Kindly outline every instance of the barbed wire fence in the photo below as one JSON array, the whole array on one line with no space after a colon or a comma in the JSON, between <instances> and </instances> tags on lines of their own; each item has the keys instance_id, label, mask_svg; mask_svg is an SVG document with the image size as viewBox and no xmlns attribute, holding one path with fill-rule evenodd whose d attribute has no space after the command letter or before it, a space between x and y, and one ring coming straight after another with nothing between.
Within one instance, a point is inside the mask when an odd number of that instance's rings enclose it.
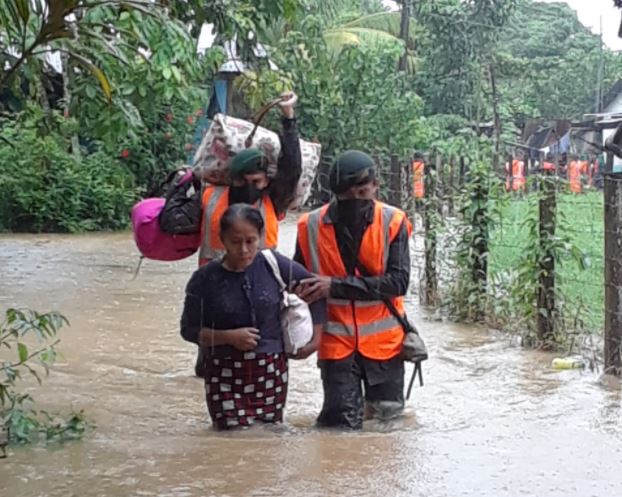
<instances>
[{"instance_id":1,"label":"barbed wire fence","mask_svg":"<svg viewBox=\"0 0 622 497\"><path fill-rule=\"evenodd\" d=\"M489 171L487 176L477 176L473 159L430 153L425 162L424 173L414 167L413 159L391 154L375 155L380 199L407 212L413 224L411 251L411 292L421 303L459 320L478 321L509 331L531 347L565 348L569 354L591 354L595 364L601 361L601 354L594 355L594 350L604 350L605 368L621 368L622 317L622 173L606 173L600 182L582 176L580 191L570 185L565 169L558 164L555 171L544 171L535 164L527 167L524 184L515 185L504 160L500 171ZM318 205L330 199L328 175L334 157L324 157L317 175L312 204Z\"/></svg>"}]
</instances>

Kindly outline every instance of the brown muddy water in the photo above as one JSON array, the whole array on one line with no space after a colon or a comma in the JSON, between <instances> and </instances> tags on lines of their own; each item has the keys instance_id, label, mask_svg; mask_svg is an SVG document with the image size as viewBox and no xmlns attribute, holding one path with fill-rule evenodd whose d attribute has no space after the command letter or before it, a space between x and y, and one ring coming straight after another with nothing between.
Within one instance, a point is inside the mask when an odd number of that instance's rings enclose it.
<instances>
[{"instance_id":1,"label":"brown muddy water","mask_svg":"<svg viewBox=\"0 0 622 497\"><path fill-rule=\"evenodd\" d=\"M31 390L45 409L52 411L84 410L88 419L96 425L81 441L62 445L10 448L8 459L0 460L0 496L113 496L232 496L452 496L565 496L597 497L622 495L622 447L621 392L619 383L588 372L550 370L552 356L511 347L507 336L485 330L426 320L412 304L409 311L429 343L431 358L425 370L426 387L415 390L404 420L385 426L370 423L362 433L342 433L316 430L313 425L322 397L319 375L313 359L292 364L286 424L281 430L262 429L222 434L210 430L201 381L192 376L195 348L180 339L178 328L184 286L196 263L194 259L172 264L145 261L138 279L132 280L137 258L130 233L77 236L0 236L0 311L9 306L26 306L40 310L60 309L71 320L71 327L62 331L61 357L43 387ZM284 253L292 251L294 226L290 222L283 227Z\"/></svg>"}]
</instances>

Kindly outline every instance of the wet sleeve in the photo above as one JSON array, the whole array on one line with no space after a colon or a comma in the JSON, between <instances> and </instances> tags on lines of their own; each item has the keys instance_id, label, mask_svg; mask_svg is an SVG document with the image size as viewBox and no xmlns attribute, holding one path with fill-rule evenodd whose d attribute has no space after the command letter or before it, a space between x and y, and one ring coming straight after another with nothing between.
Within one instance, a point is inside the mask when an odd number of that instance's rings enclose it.
<instances>
[{"instance_id":1,"label":"wet sleeve","mask_svg":"<svg viewBox=\"0 0 622 497\"><path fill-rule=\"evenodd\" d=\"M278 263L282 278L290 290L300 281L304 279L311 278L313 275L301 264L277 252L274 252Z\"/></svg>"},{"instance_id":2,"label":"wet sleeve","mask_svg":"<svg viewBox=\"0 0 622 497\"><path fill-rule=\"evenodd\" d=\"M397 236L390 246L386 274L379 276L362 277L350 276L343 278L332 278L330 293L332 298L340 299L365 301L372 300L378 300L384 297L396 297L405 295L408 289L410 274L410 260L409 237L407 226L403 223Z\"/></svg>"},{"instance_id":3,"label":"wet sleeve","mask_svg":"<svg viewBox=\"0 0 622 497\"><path fill-rule=\"evenodd\" d=\"M270 189L270 196L278 215L283 215L294 198L298 183L302 173L302 165L299 136L295 119L282 118L282 123L283 129L280 135L281 151L278 162L276 175L272 179Z\"/></svg>"},{"instance_id":4,"label":"wet sleeve","mask_svg":"<svg viewBox=\"0 0 622 497\"><path fill-rule=\"evenodd\" d=\"M288 258L280 254L275 252L283 280L288 286L290 290L300 281L313 276L306 268L299 263ZM314 325L325 324L326 320L326 300L321 300L316 302L315 302L309 306Z\"/></svg>"},{"instance_id":5,"label":"wet sleeve","mask_svg":"<svg viewBox=\"0 0 622 497\"><path fill-rule=\"evenodd\" d=\"M184 340L198 344L198 340L202 319L202 304L201 306L202 297L201 293L202 287L202 280L200 272L196 271L187 284L183 309L180 326L181 334Z\"/></svg>"}]
</instances>

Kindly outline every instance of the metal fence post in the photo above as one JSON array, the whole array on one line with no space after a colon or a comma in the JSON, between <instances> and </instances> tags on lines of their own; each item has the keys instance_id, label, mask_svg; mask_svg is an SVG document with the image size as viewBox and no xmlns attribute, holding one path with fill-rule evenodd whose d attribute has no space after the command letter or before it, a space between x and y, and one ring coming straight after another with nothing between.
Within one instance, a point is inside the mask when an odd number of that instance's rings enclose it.
<instances>
[{"instance_id":1,"label":"metal fence post","mask_svg":"<svg viewBox=\"0 0 622 497\"><path fill-rule=\"evenodd\" d=\"M604 187L605 261L605 339L604 350L605 372L618 375L622 374L622 173L614 173L610 172L604 174Z\"/></svg>"}]
</instances>

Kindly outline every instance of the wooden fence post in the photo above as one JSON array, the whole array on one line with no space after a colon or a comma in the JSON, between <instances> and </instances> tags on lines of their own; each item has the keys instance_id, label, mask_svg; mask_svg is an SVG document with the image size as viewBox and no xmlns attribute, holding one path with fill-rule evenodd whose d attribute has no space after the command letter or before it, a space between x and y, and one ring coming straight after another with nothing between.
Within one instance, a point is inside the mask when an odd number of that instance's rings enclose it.
<instances>
[{"instance_id":1,"label":"wooden fence post","mask_svg":"<svg viewBox=\"0 0 622 497\"><path fill-rule=\"evenodd\" d=\"M436 186L436 165L439 160L438 155L434 163L430 160L425 162L424 171L425 190L424 197L423 218L425 234L425 268L424 272L425 284L424 291L421 296L421 301L422 305L431 306L435 306L437 302L438 290L438 281L436 269L437 241L436 222L434 222L435 217L438 216L437 209Z\"/></svg>"},{"instance_id":2,"label":"wooden fence post","mask_svg":"<svg viewBox=\"0 0 622 497\"><path fill-rule=\"evenodd\" d=\"M471 230L473 234L471 249L472 257L472 281L477 294L476 319L483 319L485 310L483 304L487 291L488 257L489 219L488 214L489 182L488 171L481 170L481 164L477 171L472 176L470 180L473 186L472 201L476 206L472 213L471 226Z\"/></svg>"},{"instance_id":3,"label":"wooden fence post","mask_svg":"<svg viewBox=\"0 0 622 497\"><path fill-rule=\"evenodd\" d=\"M465 160L464 156L460 156L460 165L459 172L458 185L461 190L464 187L465 183L465 179L466 167Z\"/></svg>"},{"instance_id":4,"label":"wooden fence post","mask_svg":"<svg viewBox=\"0 0 622 497\"><path fill-rule=\"evenodd\" d=\"M605 333L604 356L606 373L620 375L622 371L622 224L622 173L611 173L604 174L604 192L605 252L604 256L605 264Z\"/></svg>"},{"instance_id":5,"label":"wooden fence post","mask_svg":"<svg viewBox=\"0 0 622 497\"><path fill-rule=\"evenodd\" d=\"M556 186L554 177L550 171L543 171L539 185L541 194L539 202L539 239L540 249L539 272L539 282L537 300L538 311L537 316L537 332L540 343L547 345L552 345L554 337L555 291L555 263L554 254L551 248L551 242L554 238L556 230Z\"/></svg>"},{"instance_id":6,"label":"wooden fence post","mask_svg":"<svg viewBox=\"0 0 622 497\"><path fill-rule=\"evenodd\" d=\"M416 209L415 206L414 185L413 180L413 157L411 156L406 159L405 172L406 170L406 192L405 196L406 202L405 208L408 208L408 213L412 221Z\"/></svg>"},{"instance_id":7,"label":"wooden fence post","mask_svg":"<svg viewBox=\"0 0 622 497\"><path fill-rule=\"evenodd\" d=\"M454 179L455 171L455 159L453 155L449 161L449 170L448 189L449 193L447 197L448 207L448 212L450 216L455 214L455 205L454 203L456 194L455 187Z\"/></svg>"},{"instance_id":8,"label":"wooden fence post","mask_svg":"<svg viewBox=\"0 0 622 497\"><path fill-rule=\"evenodd\" d=\"M392 154L390 158L390 179L389 184L390 188L389 195L389 203L397 207L402 207L402 175L400 162L399 158L396 154Z\"/></svg>"},{"instance_id":9,"label":"wooden fence post","mask_svg":"<svg viewBox=\"0 0 622 497\"><path fill-rule=\"evenodd\" d=\"M436 159L436 197L439 216L443 216L443 206L445 198L444 191L444 164L443 157L439 154L437 154Z\"/></svg>"}]
</instances>

